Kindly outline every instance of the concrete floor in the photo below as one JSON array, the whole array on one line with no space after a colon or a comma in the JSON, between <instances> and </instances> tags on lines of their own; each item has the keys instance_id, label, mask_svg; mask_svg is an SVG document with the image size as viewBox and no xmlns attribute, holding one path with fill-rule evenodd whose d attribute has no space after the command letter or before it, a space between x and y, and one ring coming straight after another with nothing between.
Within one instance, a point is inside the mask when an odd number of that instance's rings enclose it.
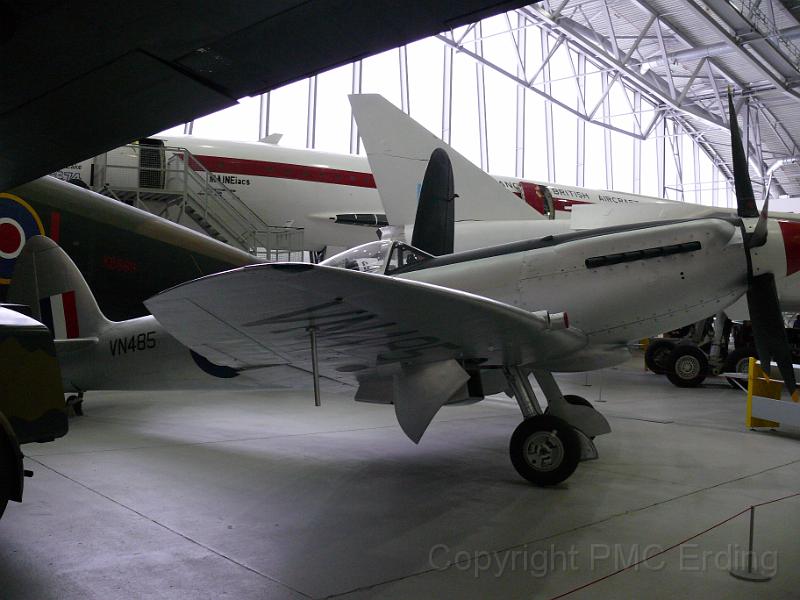
<instances>
[{"instance_id":1,"label":"concrete floor","mask_svg":"<svg viewBox=\"0 0 800 600\"><path fill-rule=\"evenodd\" d=\"M800 434L746 431L743 427L744 395L718 383L695 390L677 389L662 378L642 371L638 364L589 375L561 377L564 392L584 395L609 417L614 433L597 439L601 460L582 464L568 482L550 490L530 486L517 476L507 457L508 438L521 417L512 399L493 397L476 406L443 408L417 448L398 429L391 407L360 404L328 394L316 410L309 393L127 393L87 394L84 418L73 419L69 436L52 444L26 447L28 468L36 470L22 505L11 503L0 525L0 598L321 598L552 598L682 540L755 503L800 491ZM727 574L728 562L740 560L746 547L748 522L745 515L649 562L571 594L568 598L800 598L800 497L757 509L755 551L776 576L768 583L744 583Z\"/></svg>"}]
</instances>

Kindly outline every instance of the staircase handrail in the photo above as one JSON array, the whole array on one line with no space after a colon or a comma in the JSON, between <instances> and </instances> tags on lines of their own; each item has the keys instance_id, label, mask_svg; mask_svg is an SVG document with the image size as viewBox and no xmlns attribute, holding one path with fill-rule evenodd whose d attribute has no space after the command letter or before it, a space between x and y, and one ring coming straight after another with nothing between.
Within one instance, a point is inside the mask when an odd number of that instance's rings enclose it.
<instances>
[{"instance_id":1,"label":"staircase handrail","mask_svg":"<svg viewBox=\"0 0 800 600\"><path fill-rule=\"evenodd\" d=\"M247 228L255 230L271 226L266 222L245 203L239 197L235 192L222 182L220 178L206 168L199 159L191 153L188 149L180 147L165 147L164 150L173 153L168 162L174 160L183 163L188 175L201 183L203 187L212 190L218 195L228 200L228 204L222 203L223 207L240 219ZM202 176L197 174L202 172Z\"/></svg>"}]
</instances>

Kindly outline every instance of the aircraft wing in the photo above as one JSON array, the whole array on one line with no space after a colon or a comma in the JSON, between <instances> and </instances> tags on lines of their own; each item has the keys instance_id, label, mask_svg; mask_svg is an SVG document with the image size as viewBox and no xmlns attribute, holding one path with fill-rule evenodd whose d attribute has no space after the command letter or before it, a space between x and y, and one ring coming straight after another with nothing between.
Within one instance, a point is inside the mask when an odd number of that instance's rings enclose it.
<instances>
[{"instance_id":1,"label":"aircraft wing","mask_svg":"<svg viewBox=\"0 0 800 600\"><path fill-rule=\"evenodd\" d=\"M0 2L0 42L3 46L0 79L3 83L0 106L0 192L105 151L236 103L237 98L261 93L320 72L436 33L528 4L527 0L463 0L459 2L420 0L286 0L267 2L260 0L176 2L145 0L129 3L76 0L69 2Z\"/></svg>"},{"instance_id":2,"label":"aircraft wing","mask_svg":"<svg viewBox=\"0 0 800 600\"><path fill-rule=\"evenodd\" d=\"M215 362L231 365L258 364L256 357L259 346L266 354L306 367L311 361L309 328L315 326L321 374L342 381L362 380L401 368L456 359L485 365L532 364L553 360L583 348L587 342L583 332L569 328L555 329L546 313L532 313L487 298L431 284L325 266L295 263L279 263L249 266L195 280L160 293L144 303L169 333L198 353L213 352Z\"/></svg>"},{"instance_id":3,"label":"aircraft wing","mask_svg":"<svg viewBox=\"0 0 800 600\"><path fill-rule=\"evenodd\" d=\"M311 327L316 335L320 375L339 381L359 383L356 400L392 403L403 431L417 443L441 405L470 397L468 365L493 366L547 363L578 353L588 342L582 331L553 325L547 313L531 313L487 298L431 284L325 266L297 263L277 263L249 266L195 280L160 293L144 303L169 333L200 354L213 356L216 363L239 366L284 362L310 371L311 361Z\"/></svg>"}]
</instances>

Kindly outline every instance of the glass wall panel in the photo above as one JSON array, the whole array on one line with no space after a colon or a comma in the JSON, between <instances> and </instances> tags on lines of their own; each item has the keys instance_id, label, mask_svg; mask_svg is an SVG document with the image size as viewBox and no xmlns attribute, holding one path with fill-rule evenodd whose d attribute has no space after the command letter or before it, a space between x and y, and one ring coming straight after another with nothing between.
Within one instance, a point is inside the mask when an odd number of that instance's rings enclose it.
<instances>
[{"instance_id":1,"label":"glass wall panel","mask_svg":"<svg viewBox=\"0 0 800 600\"><path fill-rule=\"evenodd\" d=\"M258 131L260 96L242 98L237 105L195 120L193 130L195 136L229 140L253 141L258 139Z\"/></svg>"},{"instance_id":2,"label":"glass wall panel","mask_svg":"<svg viewBox=\"0 0 800 600\"><path fill-rule=\"evenodd\" d=\"M697 190L700 174L695 172L694 155L694 142L689 135L684 132L679 138L681 157L682 155L684 202L697 203Z\"/></svg>"},{"instance_id":3,"label":"glass wall panel","mask_svg":"<svg viewBox=\"0 0 800 600\"><path fill-rule=\"evenodd\" d=\"M409 100L410 116L440 138L442 123L443 65L445 47L443 43L435 38L428 38L407 45L407 63L409 83Z\"/></svg>"},{"instance_id":4,"label":"glass wall panel","mask_svg":"<svg viewBox=\"0 0 800 600\"><path fill-rule=\"evenodd\" d=\"M524 174L526 178L544 182L548 182L547 152L545 130L545 113L544 109L545 101L541 96L530 91L526 91L526 104L525 108L526 116L525 149Z\"/></svg>"},{"instance_id":5,"label":"glass wall panel","mask_svg":"<svg viewBox=\"0 0 800 600\"><path fill-rule=\"evenodd\" d=\"M486 68L485 73L485 89L487 117L489 170L492 174L514 176L516 156L515 152L516 140L516 94L517 86L513 81Z\"/></svg>"},{"instance_id":6,"label":"glass wall panel","mask_svg":"<svg viewBox=\"0 0 800 600\"><path fill-rule=\"evenodd\" d=\"M576 183L577 137L578 126L576 117L567 111L555 105L553 111L553 131L555 166L555 173L554 182L572 186Z\"/></svg>"},{"instance_id":7,"label":"glass wall panel","mask_svg":"<svg viewBox=\"0 0 800 600\"><path fill-rule=\"evenodd\" d=\"M659 196L661 191L658 184L658 154L657 145L664 141L657 137L655 132L657 128L653 128L655 129L647 139L642 141L641 146L641 173L640 194L650 196Z\"/></svg>"},{"instance_id":8,"label":"glass wall panel","mask_svg":"<svg viewBox=\"0 0 800 600\"><path fill-rule=\"evenodd\" d=\"M353 69L352 65L345 65L319 75L317 81L316 125L315 134L315 148L331 152L344 153L349 153L349 144L351 109L348 96L352 88L352 77Z\"/></svg>"},{"instance_id":9,"label":"glass wall panel","mask_svg":"<svg viewBox=\"0 0 800 600\"><path fill-rule=\"evenodd\" d=\"M584 172L584 183L585 187L600 189L606 189L606 160L604 138L604 128L595 124L587 123L585 128L586 132L585 137L586 156Z\"/></svg>"},{"instance_id":10,"label":"glass wall panel","mask_svg":"<svg viewBox=\"0 0 800 600\"><path fill-rule=\"evenodd\" d=\"M666 197L673 200L682 200L682 187L679 178L679 171L677 167L676 160L675 149L680 140L676 136L674 122L668 119L667 121L665 145L665 166L664 171L665 177Z\"/></svg>"},{"instance_id":11,"label":"glass wall panel","mask_svg":"<svg viewBox=\"0 0 800 600\"><path fill-rule=\"evenodd\" d=\"M479 129L477 91L476 63L464 54L456 53L453 60L452 120L451 125L451 142L453 147L476 165L480 165Z\"/></svg>"},{"instance_id":12,"label":"glass wall panel","mask_svg":"<svg viewBox=\"0 0 800 600\"><path fill-rule=\"evenodd\" d=\"M618 191L629 192L634 192L633 180L634 170L633 171L634 153L633 148L634 140L632 137L616 132L611 132L611 144L613 152L612 161L614 174L613 179L613 188Z\"/></svg>"},{"instance_id":13,"label":"glass wall panel","mask_svg":"<svg viewBox=\"0 0 800 600\"><path fill-rule=\"evenodd\" d=\"M398 49L393 49L363 60L362 77L362 92L367 93L379 93L392 103L399 107L401 106L400 91L399 58Z\"/></svg>"},{"instance_id":14,"label":"glass wall panel","mask_svg":"<svg viewBox=\"0 0 800 600\"><path fill-rule=\"evenodd\" d=\"M281 145L292 147L301 148L306 146L308 94L309 80L302 80L271 91L270 115L269 120L269 133L283 133Z\"/></svg>"}]
</instances>

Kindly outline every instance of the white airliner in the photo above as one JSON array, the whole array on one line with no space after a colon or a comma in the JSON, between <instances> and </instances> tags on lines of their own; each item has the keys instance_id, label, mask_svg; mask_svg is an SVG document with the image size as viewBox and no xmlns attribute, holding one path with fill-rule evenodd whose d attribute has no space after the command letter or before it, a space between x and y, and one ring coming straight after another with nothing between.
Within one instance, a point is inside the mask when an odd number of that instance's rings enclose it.
<instances>
[{"instance_id":1,"label":"white airliner","mask_svg":"<svg viewBox=\"0 0 800 600\"><path fill-rule=\"evenodd\" d=\"M735 214L735 210L691 204L638 194L591 189L487 174L377 94L363 94L350 97L368 157L285 147L272 143L215 140L191 136L156 136L150 140L167 148L185 148L264 221L272 225L302 228L305 249L315 251L347 248L376 239L376 229L390 225L409 240L418 193L427 160L434 147L446 148L453 164L458 202L456 209L455 250L460 250L566 231L662 219L694 217L712 213ZM62 169L55 176L69 180L79 179L99 192L104 186L132 186L142 160L141 148L153 149L153 145L132 145L114 149L106 155ZM798 215L772 213L794 221ZM105 165L119 165L119 169L105 169ZM165 151L165 162L175 152Z\"/></svg>"},{"instance_id":2,"label":"white airliner","mask_svg":"<svg viewBox=\"0 0 800 600\"><path fill-rule=\"evenodd\" d=\"M403 227L412 223L423 172L432 148L427 144L418 144L419 132L388 118L373 135L365 122L361 129L367 143L376 135L391 139L394 144L405 148L417 147L417 177L407 177L405 169L397 171L395 179L403 182L403 198L397 198L387 191L383 201L376 188L376 179L366 157L290 148L270 143L214 140L190 136L152 137L166 148L185 148L269 225L303 228L305 249L319 251L327 247L347 248L376 239L376 229L389 225ZM619 205L650 203L685 206L668 200L625 193L611 192L488 175L448 147L453 165L459 202L456 208L456 250L567 230L573 207L590 204ZM97 191L105 186L130 186L142 158L139 145L117 148L102 157L61 169L55 176L69 180L79 179ZM479 229L473 223L494 220L498 233L489 239L476 241L474 237ZM126 171L103 168L107 163L127 167ZM393 190L389 182L381 180L381 189ZM550 217L564 222L546 223ZM362 104L373 97L365 94ZM542 223L531 230L531 222Z\"/></svg>"}]
</instances>

